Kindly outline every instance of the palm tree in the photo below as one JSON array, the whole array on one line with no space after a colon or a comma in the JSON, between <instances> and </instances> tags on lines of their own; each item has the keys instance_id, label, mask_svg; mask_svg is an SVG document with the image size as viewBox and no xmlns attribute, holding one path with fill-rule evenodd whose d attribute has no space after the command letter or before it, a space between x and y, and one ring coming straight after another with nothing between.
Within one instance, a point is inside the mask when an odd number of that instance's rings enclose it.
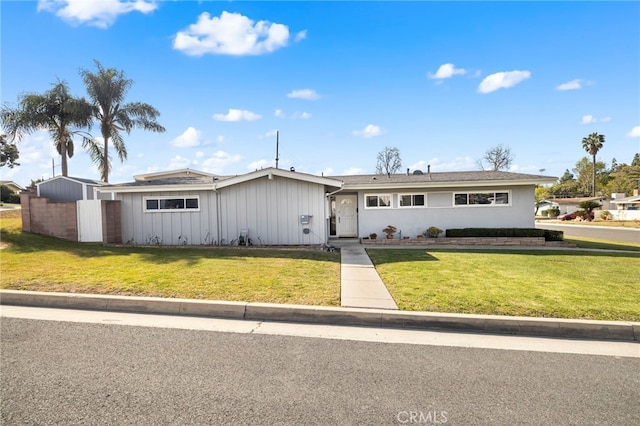
<instances>
[{"instance_id":1,"label":"palm tree","mask_svg":"<svg viewBox=\"0 0 640 426\"><path fill-rule=\"evenodd\" d=\"M0 113L2 124L10 140L21 139L24 134L29 134L38 130L46 130L51 136L58 152L61 156L62 176L68 176L68 167L67 158L73 157L74 152L73 135L81 134L85 137L86 133L77 129L82 128L90 128L92 120L90 104L83 98L75 98L70 94L67 83L59 80L50 90L42 94L25 94L19 100L19 107L15 108L4 106Z\"/></svg>"},{"instance_id":2,"label":"palm tree","mask_svg":"<svg viewBox=\"0 0 640 426\"><path fill-rule=\"evenodd\" d=\"M81 68L80 73L93 104L93 115L100 125L100 129L104 144L101 147L96 139L85 139L83 143L88 150L93 161L97 163L103 181L108 182L109 173L111 169L109 155L109 141L111 141L119 158L123 163L127 158L127 152L123 137L120 132L125 131L129 134L133 128L140 128L156 132L165 132L164 128L154 120L160 115L157 109L147 103L137 102L123 103L128 91L134 81L126 78L124 72L111 68L105 69L99 61L94 61L97 69L96 74Z\"/></svg>"},{"instance_id":3,"label":"palm tree","mask_svg":"<svg viewBox=\"0 0 640 426\"><path fill-rule=\"evenodd\" d=\"M596 197L596 156L598 152L602 147L605 142L605 135L601 135L595 132L582 139L582 147L592 156L593 160L593 192L592 196Z\"/></svg>"}]
</instances>

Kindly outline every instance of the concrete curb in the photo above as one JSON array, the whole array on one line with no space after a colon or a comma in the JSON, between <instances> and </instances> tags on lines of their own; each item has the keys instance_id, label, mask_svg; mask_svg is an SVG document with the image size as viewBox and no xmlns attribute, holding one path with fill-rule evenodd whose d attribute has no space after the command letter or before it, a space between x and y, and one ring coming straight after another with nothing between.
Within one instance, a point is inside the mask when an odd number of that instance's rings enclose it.
<instances>
[{"instance_id":1,"label":"concrete curb","mask_svg":"<svg viewBox=\"0 0 640 426\"><path fill-rule=\"evenodd\" d=\"M194 300L188 299L169 299L153 297L116 296L104 295L39 292L12 290L0 290L0 305L12 305L72 309L197 316L217 318L293 322L338 325L415 329L423 329L564 338L581 338L601 340L640 341L640 322L580 320L481 315L451 314L400 311L376 309L328 307L316 306Z\"/></svg>"}]
</instances>

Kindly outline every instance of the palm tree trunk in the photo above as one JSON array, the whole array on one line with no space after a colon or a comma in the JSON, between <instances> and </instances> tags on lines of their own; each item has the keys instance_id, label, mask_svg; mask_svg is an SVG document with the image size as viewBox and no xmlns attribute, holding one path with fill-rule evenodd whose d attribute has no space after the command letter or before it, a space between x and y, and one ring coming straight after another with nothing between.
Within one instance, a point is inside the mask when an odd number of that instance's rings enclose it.
<instances>
[{"instance_id":1,"label":"palm tree trunk","mask_svg":"<svg viewBox=\"0 0 640 426\"><path fill-rule=\"evenodd\" d=\"M102 134L104 141L103 165L103 174L102 178L103 182L108 183L109 166L108 161L108 145L109 133L107 132L103 129Z\"/></svg>"},{"instance_id":2,"label":"palm tree trunk","mask_svg":"<svg viewBox=\"0 0 640 426\"><path fill-rule=\"evenodd\" d=\"M59 132L58 136L60 145L61 165L61 170L62 176L67 177L68 175L67 151L66 135L63 132Z\"/></svg>"},{"instance_id":3,"label":"palm tree trunk","mask_svg":"<svg viewBox=\"0 0 640 426\"><path fill-rule=\"evenodd\" d=\"M594 152L593 159L593 192L592 196L595 197L596 197L596 155Z\"/></svg>"}]
</instances>

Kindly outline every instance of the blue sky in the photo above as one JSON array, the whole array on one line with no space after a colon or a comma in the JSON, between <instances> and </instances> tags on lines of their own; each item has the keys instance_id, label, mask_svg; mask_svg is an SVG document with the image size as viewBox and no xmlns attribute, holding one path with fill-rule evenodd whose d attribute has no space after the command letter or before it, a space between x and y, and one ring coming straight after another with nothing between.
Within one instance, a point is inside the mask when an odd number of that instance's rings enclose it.
<instances>
[{"instance_id":1,"label":"blue sky","mask_svg":"<svg viewBox=\"0 0 640 426\"><path fill-rule=\"evenodd\" d=\"M130 157L126 163L114 162L110 182L132 181L132 175L187 167L223 175L243 173L275 164L275 130L280 131L280 167L317 174L334 175L375 172L376 154L386 146L398 147L404 168L438 171L477 170L476 162L487 149L498 144L508 145L515 156L512 171L559 176L587 154L581 149L582 138L595 131L606 135L606 143L597 158L610 163L612 158L628 163L640 149L640 2L246 2L42 0L1 2L1 102L15 106L20 93L47 91L58 78L68 82L74 96L87 96L78 69L94 70L94 58L107 67L119 68L135 81L127 100L148 102L160 110L164 134L135 131L125 138ZM52 177L52 158L61 163L46 132L31 134L20 141L21 167L0 169L3 178L26 186L31 179ZM69 162L69 175L97 179L100 174L81 148Z\"/></svg>"}]
</instances>

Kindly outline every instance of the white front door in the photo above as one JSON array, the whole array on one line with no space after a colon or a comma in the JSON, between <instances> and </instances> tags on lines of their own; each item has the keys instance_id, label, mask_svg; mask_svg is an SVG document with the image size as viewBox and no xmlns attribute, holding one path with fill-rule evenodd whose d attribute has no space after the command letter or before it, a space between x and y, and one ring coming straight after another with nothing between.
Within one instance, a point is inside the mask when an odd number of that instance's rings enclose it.
<instances>
[{"instance_id":1,"label":"white front door","mask_svg":"<svg viewBox=\"0 0 640 426\"><path fill-rule=\"evenodd\" d=\"M357 195L353 194L354 195L336 195L336 235L339 237L357 237Z\"/></svg>"}]
</instances>

